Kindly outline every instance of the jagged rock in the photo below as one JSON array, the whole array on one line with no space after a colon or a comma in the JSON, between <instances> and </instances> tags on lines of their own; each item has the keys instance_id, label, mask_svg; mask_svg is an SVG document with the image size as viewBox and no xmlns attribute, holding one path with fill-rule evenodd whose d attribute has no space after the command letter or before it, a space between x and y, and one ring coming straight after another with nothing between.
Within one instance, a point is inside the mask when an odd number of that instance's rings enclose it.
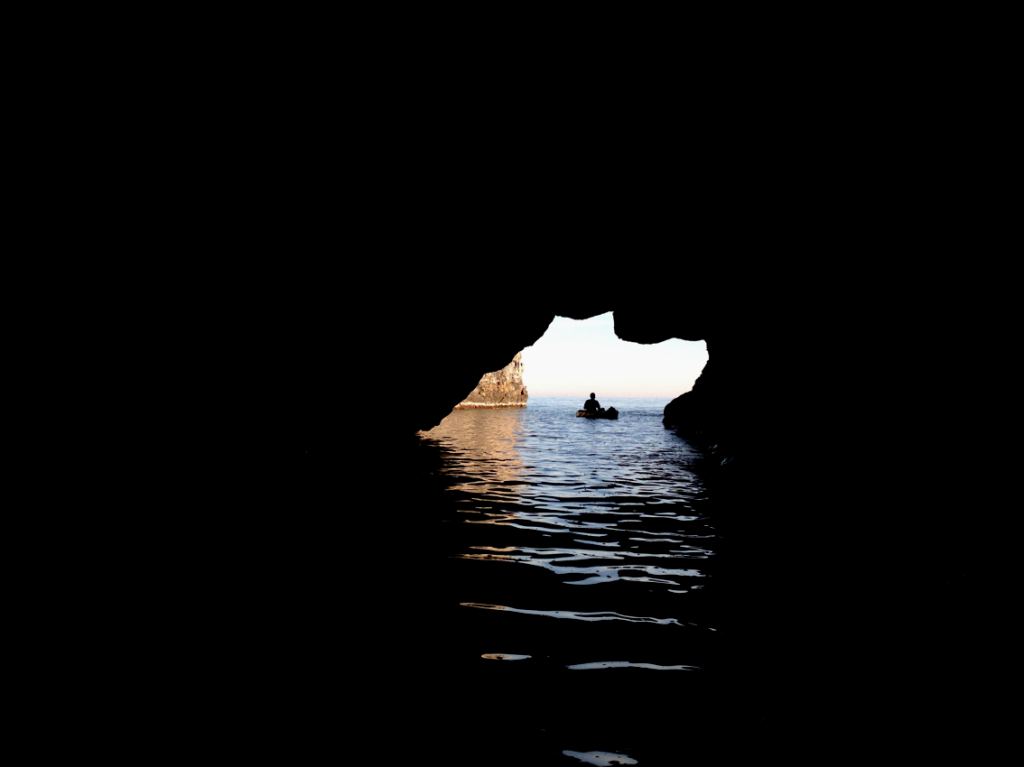
<instances>
[{"instance_id":1,"label":"jagged rock","mask_svg":"<svg viewBox=\"0 0 1024 767\"><path fill-rule=\"evenodd\" d=\"M455 409L514 407L525 407L528 399L527 387L523 383L523 365L521 351L515 355L511 362L500 370L485 374L477 386Z\"/></svg>"}]
</instances>

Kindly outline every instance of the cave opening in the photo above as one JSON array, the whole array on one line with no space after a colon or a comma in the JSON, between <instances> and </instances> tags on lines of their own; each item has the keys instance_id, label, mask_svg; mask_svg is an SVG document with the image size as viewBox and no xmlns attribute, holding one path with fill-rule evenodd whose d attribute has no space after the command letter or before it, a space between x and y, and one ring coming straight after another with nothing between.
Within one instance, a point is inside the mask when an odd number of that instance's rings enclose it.
<instances>
[{"instance_id":1,"label":"cave opening","mask_svg":"<svg viewBox=\"0 0 1024 767\"><path fill-rule=\"evenodd\" d=\"M648 344L619 339L611 312L580 320L556 316L543 334L522 352L522 380L530 391L525 407L467 407L454 409L436 428L419 432L429 479L417 500L419 608L423 623L439 627L445 639L432 647L447 682L468 689L501 690L504 705L516 713L522 753L532 764L571 753L602 753L622 763L653 761L672 750L673 723L681 717L705 723L713 716L707 671L715 665L721 643L717 618L718 538L702 450L663 426L664 405L692 388L708 359L706 342L674 339ZM595 722L585 709L568 710L559 702L565 695L645 702L643 708L616 711L611 722ZM577 418L576 413L590 393L622 413L616 420ZM663 706L665 699L681 691L688 699ZM486 721L473 719L468 729L486 732ZM538 689L556 691L540 700L531 691ZM490 756L488 744L473 747Z\"/></svg>"},{"instance_id":2,"label":"cave opening","mask_svg":"<svg viewBox=\"0 0 1024 767\"><path fill-rule=\"evenodd\" d=\"M540 339L522 351L524 377L530 396L549 397L586 397L592 391L607 398L659 398L668 401L691 389L708 360L706 342L669 339L657 344L639 344L624 340L615 335L613 313L608 312L582 321L557 315Z\"/></svg>"}]
</instances>

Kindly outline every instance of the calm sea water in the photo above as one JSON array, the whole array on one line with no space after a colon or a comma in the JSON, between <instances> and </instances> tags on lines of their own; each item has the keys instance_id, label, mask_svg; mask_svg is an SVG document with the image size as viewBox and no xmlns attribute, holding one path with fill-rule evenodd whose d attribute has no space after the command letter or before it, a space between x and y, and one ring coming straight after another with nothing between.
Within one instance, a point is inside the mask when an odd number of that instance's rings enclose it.
<instances>
[{"instance_id":1,"label":"calm sea water","mask_svg":"<svg viewBox=\"0 0 1024 767\"><path fill-rule=\"evenodd\" d=\"M432 587L424 590L429 623L446 637L444 662L452 669L451 683L471 689L491 702L504 700L508 705L493 711L510 743L530 743L525 753L533 762L608 764L649 763L685 734L698 720L686 717L700 694L700 680L715 646L717 628L709 606L715 580L716 531L703 474L703 453L661 425L665 399L599 399L621 412L618 421L575 418L584 398L533 397L525 409L455 411L433 430L419 433L424 496L432 509L423 539L436 542L425 557ZM472 713L473 727L481 727L480 712Z\"/></svg>"}]
</instances>

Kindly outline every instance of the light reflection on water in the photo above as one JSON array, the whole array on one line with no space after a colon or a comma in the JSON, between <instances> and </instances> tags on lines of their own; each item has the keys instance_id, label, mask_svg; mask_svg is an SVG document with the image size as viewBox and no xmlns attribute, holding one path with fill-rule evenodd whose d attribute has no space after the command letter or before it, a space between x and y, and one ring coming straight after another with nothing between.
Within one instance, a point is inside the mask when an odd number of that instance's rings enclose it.
<instances>
[{"instance_id":1,"label":"light reflection on water","mask_svg":"<svg viewBox=\"0 0 1024 767\"><path fill-rule=\"evenodd\" d=\"M625 755L621 754L596 751L583 753L565 749L562 753L566 756L573 757L581 762L599 767L604 767L614 765L634 765L639 763L635 760Z\"/></svg>"},{"instance_id":2,"label":"light reflection on water","mask_svg":"<svg viewBox=\"0 0 1024 767\"><path fill-rule=\"evenodd\" d=\"M713 523L703 512L706 490L700 474L701 454L661 425L663 402L624 399L611 403L621 412L618 421L575 418L576 398L533 398L526 409L460 410L421 437L435 444L444 456L439 472L446 478L448 540L453 541L454 582L465 585L459 604L478 613L500 614L503 625L481 624L476 657L491 657L499 651L555 660L562 669L690 670L700 667L703 648L699 635L714 630L703 607L707 592L700 587L712 581L716 541ZM545 618L559 618L558 624L574 623L581 628L553 635L543 626ZM464 638L472 645L475 623L459 626ZM484 646L498 640L502 647Z\"/></svg>"}]
</instances>

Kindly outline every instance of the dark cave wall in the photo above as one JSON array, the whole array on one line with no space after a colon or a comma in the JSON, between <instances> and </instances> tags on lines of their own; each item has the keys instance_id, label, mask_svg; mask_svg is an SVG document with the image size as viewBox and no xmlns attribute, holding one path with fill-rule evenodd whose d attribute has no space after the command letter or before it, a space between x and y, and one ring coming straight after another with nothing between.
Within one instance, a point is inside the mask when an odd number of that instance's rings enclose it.
<instances>
[{"instance_id":1,"label":"dark cave wall","mask_svg":"<svg viewBox=\"0 0 1024 767\"><path fill-rule=\"evenodd\" d=\"M186 399L203 412L181 433L215 448L188 506L201 505L203 519L238 515L220 538L227 563L244 547L255 552L251 561L201 580L185 616L199 638L210 636L210 626L192 617L196 600L217 616L251 592L255 619L222 654L227 662L255 641L265 643L239 676L252 684L252 668L275 664L292 677L295 658L336 659L338 641L311 652L309 643L334 631L324 616L348 595L354 552L345 545L355 487L374 481L401 494L402 441L439 422L481 378L538 338L556 314L580 319L613 310L619 337L649 344L666 336L706 340L711 360L675 422L683 428L715 426L737 453L714 484L730 566L722 626L736 650L724 665L740 668L726 686L729 706L745 706L751 714L722 731L727 741L750 740L757 760L824 740L815 763L864 740L885 746L887 708L899 708L904 755L918 755L925 744L943 749L966 727L959 717L982 700L950 697L956 681L981 656L965 636L990 637L984 615L967 621L950 564L959 552L985 550L994 514L974 497L988 477L959 465L959 453L995 450L991 442L950 440L949 453L933 463L944 476L918 470L915 460L926 441L938 442L924 423L977 418L957 388L919 379L901 387L908 354L923 371L943 365L943 348L927 339L936 316L965 323L958 282L940 293L926 283L949 238L932 246L927 233L945 232L955 218L938 205L920 224L913 214L913 174L934 181L945 168L934 153L912 163L914 138L888 115L841 136L828 129L808 143L807 129L775 144L749 129L749 143L774 160L724 175L716 161L710 193L688 207L659 168L653 186L609 239L610 204L628 195L597 183L585 203L565 208L566 187L541 191L546 207L534 205L537 177L523 177L507 198L476 194L485 152L472 154L473 173L441 186L429 171L409 181L409 141L396 120L386 138L399 155L346 146L342 156L366 157L368 185L355 180L353 205L339 203L337 175L323 167L299 126L318 124L326 147L329 122L297 120L285 109L294 128L271 138L281 157L268 176L256 152L238 161L255 192L217 239L199 235L194 242L227 250L245 230L258 234L216 281L206 266L184 267L183 290L167 302L160 325L190 325L165 331L173 362L143 374L175 385L143 399L153 410ZM269 457L268 468L211 494L204 485L239 441ZM193 454L182 449L160 490L195 472ZM589 248L613 258L610 269L573 250L585 230ZM914 281L893 281L893 249L913 267ZM218 662L189 696L202 699L225 664ZM539 219L563 236L521 232L520 223ZM572 253L573 267L553 272L549 251ZM482 224L451 212L472 196ZM856 166L875 144L892 147L865 168ZM256 526L255 546L238 547L238 530ZM917 310L923 288L946 304ZM152 336L118 349L130 361ZM265 640L272 626L287 626L287 642ZM934 391L926 416L918 403L926 384ZM290 689L272 702L310 699ZM320 680L323 667L311 662L305 679ZM197 284L204 297L198 315L191 300ZM208 541L206 525L196 525L191 538ZM786 274L779 253L798 255ZM589 155L587 180L602 180ZM916 720L933 714L933 727L916 728ZM250 733L226 742L263 743ZM905 219L898 241L886 229ZM174 658L181 644L152 656ZM949 516L951 495L963 516ZM490 311L501 321L473 322ZM231 187L213 190L234 201ZM865 251L881 252L865 266Z\"/></svg>"}]
</instances>

